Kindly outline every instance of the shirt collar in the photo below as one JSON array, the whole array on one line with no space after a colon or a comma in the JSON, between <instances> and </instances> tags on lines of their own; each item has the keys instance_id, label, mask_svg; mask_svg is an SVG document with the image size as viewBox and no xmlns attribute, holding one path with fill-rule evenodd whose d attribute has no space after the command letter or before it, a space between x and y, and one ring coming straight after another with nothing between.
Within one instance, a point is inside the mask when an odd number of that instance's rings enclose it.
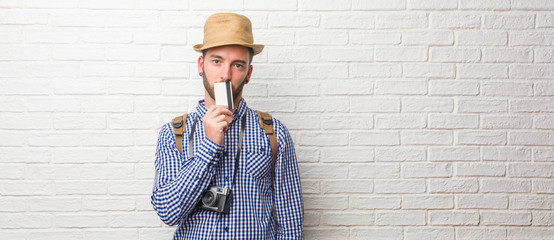
<instances>
[{"instance_id":1,"label":"shirt collar","mask_svg":"<svg viewBox=\"0 0 554 240\"><path fill-rule=\"evenodd\" d=\"M242 117L243 114L245 114L247 106L245 101L244 98L241 98L241 99L238 106L234 112L233 113L233 122ZM204 106L204 104L205 100L200 100L197 105L196 110L199 115L200 119L201 117L202 119L207 112L208 108Z\"/></svg>"}]
</instances>

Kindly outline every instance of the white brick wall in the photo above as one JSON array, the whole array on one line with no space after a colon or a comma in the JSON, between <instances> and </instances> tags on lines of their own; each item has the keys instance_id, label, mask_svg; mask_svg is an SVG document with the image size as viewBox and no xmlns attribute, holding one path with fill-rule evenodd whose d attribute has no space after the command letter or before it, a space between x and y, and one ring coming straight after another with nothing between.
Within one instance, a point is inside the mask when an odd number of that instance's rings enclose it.
<instances>
[{"instance_id":1,"label":"white brick wall","mask_svg":"<svg viewBox=\"0 0 554 240\"><path fill-rule=\"evenodd\" d=\"M293 0L277 1L125 0L0 0L0 239L170 239L174 229L163 225L151 208L149 198L152 183L155 143L159 127L176 115L193 109L203 90L195 67L198 54L190 48L202 40L202 27L207 16L216 11L234 11L251 17L256 41L267 46L255 59L252 81L245 89L245 98L252 108L269 111L286 123L295 141L304 193L306 239L446 239L552 239L554 235L554 19L554 0L341 0L337 1Z\"/></svg>"}]
</instances>

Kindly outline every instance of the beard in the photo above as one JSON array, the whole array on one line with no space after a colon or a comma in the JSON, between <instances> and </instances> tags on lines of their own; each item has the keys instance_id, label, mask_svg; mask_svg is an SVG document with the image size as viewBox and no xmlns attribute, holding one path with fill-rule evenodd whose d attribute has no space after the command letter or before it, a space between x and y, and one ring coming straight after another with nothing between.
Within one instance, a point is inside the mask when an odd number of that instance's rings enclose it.
<instances>
[{"instance_id":1,"label":"beard","mask_svg":"<svg viewBox=\"0 0 554 240\"><path fill-rule=\"evenodd\" d=\"M239 84L238 86L232 86L232 92L234 98L233 100L235 103L238 99L240 101L239 96L241 96L243 88L246 83L248 79L246 76ZM210 84L206 76L205 71L203 75L202 74L204 88L208 93L211 98L215 101L215 96L214 89L213 85Z\"/></svg>"}]
</instances>

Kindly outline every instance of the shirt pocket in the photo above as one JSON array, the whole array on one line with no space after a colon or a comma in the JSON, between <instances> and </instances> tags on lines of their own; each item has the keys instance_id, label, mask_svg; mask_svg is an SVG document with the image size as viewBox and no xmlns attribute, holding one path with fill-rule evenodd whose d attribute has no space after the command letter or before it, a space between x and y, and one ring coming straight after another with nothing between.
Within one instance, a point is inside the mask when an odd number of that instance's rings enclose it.
<instances>
[{"instance_id":1,"label":"shirt pocket","mask_svg":"<svg viewBox=\"0 0 554 240\"><path fill-rule=\"evenodd\" d=\"M272 155L266 152L248 152L247 161L247 171L250 176L256 179L263 179L270 176L270 172L272 168Z\"/></svg>"}]
</instances>

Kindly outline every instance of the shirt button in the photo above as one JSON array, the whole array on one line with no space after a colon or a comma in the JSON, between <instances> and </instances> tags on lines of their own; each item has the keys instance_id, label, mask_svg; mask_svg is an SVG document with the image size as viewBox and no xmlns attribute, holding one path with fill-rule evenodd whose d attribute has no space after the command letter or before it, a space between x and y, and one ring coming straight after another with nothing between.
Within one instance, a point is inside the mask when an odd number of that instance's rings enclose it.
<instances>
[{"instance_id":1,"label":"shirt button","mask_svg":"<svg viewBox=\"0 0 554 240\"><path fill-rule=\"evenodd\" d=\"M226 227L223 229L227 232L230 230L228 229L230 228Z\"/></svg>"},{"instance_id":2,"label":"shirt button","mask_svg":"<svg viewBox=\"0 0 554 240\"><path fill-rule=\"evenodd\" d=\"M229 180L229 177L227 176L226 175L225 180Z\"/></svg>"}]
</instances>

